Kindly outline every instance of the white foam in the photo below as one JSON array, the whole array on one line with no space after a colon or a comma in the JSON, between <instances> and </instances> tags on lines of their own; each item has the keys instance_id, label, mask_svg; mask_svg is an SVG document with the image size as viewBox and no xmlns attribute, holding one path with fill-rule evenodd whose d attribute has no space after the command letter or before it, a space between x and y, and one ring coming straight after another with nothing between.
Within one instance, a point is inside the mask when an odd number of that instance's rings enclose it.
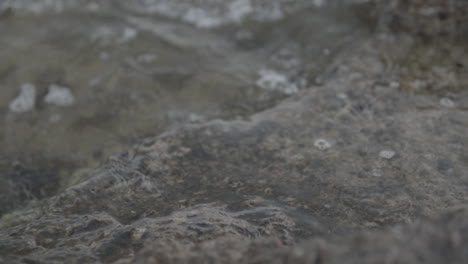
<instances>
[{"instance_id":1,"label":"white foam","mask_svg":"<svg viewBox=\"0 0 468 264\"><path fill-rule=\"evenodd\" d=\"M19 113L29 111L33 109L35 105L36 91L36 90L35 86L29 83L26 83L21 86L21 91L18 97L15 98L9 105L9 111Z\"/></svg>"},{"instance_id":2,"label":"white foam","mask_svg":"<svg viewBox=\"0 0 468 264\"><path fill-rule=\"evenodd\" d=\"M236 22L240 22L248 15L253 12L253 8L250 1L248 0L237 0L229 4L228 10L229 9L228 13L231 19Z\"/></svg>"},{"instance_id":3,"label":"white foam","mask_svg":"<svg viewBox=\"0 0 468 264\"><path fill-rule=\"evenodd\" d=\"M260 77L256 83L259 87L268 90L279 91L285 94L290 95L298 92L299 90L296 84L290 82L286 76L273 70L262 69L259 72Z\"/></svg>"},{"instance_id":4,"label":"white foam","mask_svg":"<svg viewBox=\"0 0 468 264\"><path fill-rule=\"evenodd\" d=\"M202 28L212 28L235 23L240 23L249 19L257 21L272 21L284 18L285 14L283 9L291 8L289 3L284 3L284 0L234 0L228 1L224 0L184 1L162 0L143 0L138 10L147 13L155 13L178 19ZM300 0L304 3L303 6L309 6L313 4L308 0ZM293 6L297 6L296 2Z\"/></svg>"},{"instance_id":5,"label":"white foam","mask_svg":"<svg viewBox=\"0 0 468 264\"><path fill-rule=\"evenodd\" d=\"M187 22L194 24L199 27L204 28L210 28L217 27L223 24L223 23L222 19L215 16L211 15L206 11L204 9L198 8L192 8L187 11L183 16L182 14L182 19Z\"/></svg>"},{"instance_id":6,"label":"white foam","mask_svg":"<svg viewBox=\"0 0 468 264\"><path fill-rule=\"evenodd\" d=\"M74 97L69 88L64 87L53 84L49 86L49 90L47 95L45 96L44 101L45 103L60 106L68 106L73 104L74 102Z\"/></svg>"}]
</instances>

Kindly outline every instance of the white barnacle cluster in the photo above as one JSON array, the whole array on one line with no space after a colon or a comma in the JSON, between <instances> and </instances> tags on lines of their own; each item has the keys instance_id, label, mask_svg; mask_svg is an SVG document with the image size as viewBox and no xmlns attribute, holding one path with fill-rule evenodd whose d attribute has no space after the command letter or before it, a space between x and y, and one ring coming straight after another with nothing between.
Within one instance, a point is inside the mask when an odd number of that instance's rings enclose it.
<instances>
[{"instance_id":1,"label":"white barnacle cluster","mask_svg":"<svg viewBox=\"0 0 468 264\"><path fill-rule=\"evenodd\" d=\"M389 160L393 158L396 154L396 152L392 150L383 150L379 152L379 156L382 158Z\"/></svg>"},{"instance_id":2,"label":"white barnacle cluster","mask_svg":"<svg viewBox=\"0 0 468 264\"><path fill-rule=\"evenodd\" d=\"M14 99L10 102L9 107L9 111L16 113L21 113L29 111L34 109L36 102L36 97L37 95L36 88L33 84L29 83L23 83L20 88L20 94ZM60 86L55 84L53 84L48 87L48 92L43 99L44 103L63 107L72 105L75 100L73 95L70 89L65 87Z\"/></svg>"},{"instance_id":3,"label":"white barnacle cluster","mask_svg":"<svg viewBox=\"0 0 468 264\"><path fill-rule=\"evenodd\" d=\"M324 139L316 139L314 142L314 146L320 150L326 150L330 148L331 147L331 143Z\"/></svg>"}]
</instances>

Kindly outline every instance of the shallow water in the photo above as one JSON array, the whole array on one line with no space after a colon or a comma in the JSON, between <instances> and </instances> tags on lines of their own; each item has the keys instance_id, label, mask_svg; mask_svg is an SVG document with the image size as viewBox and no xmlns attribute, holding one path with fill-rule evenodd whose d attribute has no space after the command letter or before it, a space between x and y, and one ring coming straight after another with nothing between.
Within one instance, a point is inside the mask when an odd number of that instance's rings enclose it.
<instances>
[{"instance_id":1,"label":"shallow water","mask_svg":"<svg viewBox=\"0 0 468 264\"><path fill-rule=\"evenodd\" d=\"M43 1L0 1L0 118L3 122L0 128L0 172L13 181L12 186L22 178L20 201L48 196L73 183L108 157L125 149L143 138L156 135L174 126L219 118L226 119L242 119L251 114L268 108L314 83L320 83L329 63L341 48L360 38L363 30L352 14L320 1L254 1L240 0L227 3L223 1L99 1ZM6 200L8 207L17 203Z\"/></svg>"}]
</instances>

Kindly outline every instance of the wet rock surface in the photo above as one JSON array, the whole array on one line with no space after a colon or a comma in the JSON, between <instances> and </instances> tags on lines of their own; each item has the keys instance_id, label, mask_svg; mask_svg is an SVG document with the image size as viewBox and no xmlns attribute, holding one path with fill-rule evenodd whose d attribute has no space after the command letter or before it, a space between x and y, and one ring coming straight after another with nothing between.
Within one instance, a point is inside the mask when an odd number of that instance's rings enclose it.
<instances>
[{"instance_id":1,"label":"wet rock surface","mask_svg":"<svg viewBox=\"0 0 468 264\"><path fill-rule=\"evenodd\" d=\"M398 226L382 232L366 232L360 234L336 237L329 239L315 239L290 248L284 247L279 241L272 239L249 241L238 239L221 239L200 243L196 245L185 245L178 243L156 243L143 250L131 260L119 262L120 263L240 263L393 263L466 263L468 255L465 249L467 245L467 207L446 212L441 216L404 226Z\"/></svg>"},{"instance_id":2,"label":"wet rock surface","mask_svg":"<svg viewBox=\"0 0 468 264\"><path fill-rule=\"evenodd\" d=\"M205 242L218 237L248 239L263 237L277 237L279 244L291 245L303 239L329 234L343 234L364 229L379 229L431 215L466 202L468 190L466 175L468 165L465 150L468 115L466 90L457 94L454 107L441 106L439 96L413 94L401 91L399 87L376 83L379 65L368 49L357 48L340 63L340 69L322 86L313 87L269 110L252 116L248 121L217 121L175 129L137 145L127 152L113 157L103 166L60 194L12 214L2 229L2 253L10 260L28 258L47 263L64 260L79 262L84 255L91 261L108 263L130 256L149 241L171 239L177 244ZM315 143L318 138L328 143L327 149ZM369 63L364 66L358 63L365 57Z\"/></svg>"},{"instance_id":3,"label":"wet rock surface","mask_svg":"<svg viewBox=\"0 0 468 264\"><path fill-rule=\"evenodd\" d=\"M463 263L467 262L468 214L465 205L468 199L468 159L466 148L468 141L468 93L463 76L466 55L464 45L433 42L424 44L416 37L395 32L373 35L362 34L326 63L319 75L314 65L302 65L302 76L309 80L307 86L275 106L263 111L232 120L215 120L173 126L158 136L147 138L120 154L111 156L99 167L76 176L69 187L52 191L42 190L46 185L35 178L41 169L26 169L8 159L1 163L5 181L11 182L2 194L0 232L0 263L303 263ZM430 54L440 59L429 62L424 54ZM37 198L26 197L30 192L39 194ZM274 70L287 75L287 71L280 67ZM279 77L270 83L278 86ZM47 198L46 192L57 194Z\"/></svg>"},{"instance_id":4,"label":"wet rock surface","mask_svg":"<svg viewBox=\"0 0 468 264\"><path fill-rule=\"evenodd\" d=\"M467 24L468 20L468 3L463 0L450 0L446 1L436 0L413 0L409 1L401 0L388 1L376 0L369 1L377 7L377 15L382 24L387 24L394 28L407 30L413 33L427 37L451 37L453 38L466 36L468 32L468 28Z\"/></svg>"}]
</instances>

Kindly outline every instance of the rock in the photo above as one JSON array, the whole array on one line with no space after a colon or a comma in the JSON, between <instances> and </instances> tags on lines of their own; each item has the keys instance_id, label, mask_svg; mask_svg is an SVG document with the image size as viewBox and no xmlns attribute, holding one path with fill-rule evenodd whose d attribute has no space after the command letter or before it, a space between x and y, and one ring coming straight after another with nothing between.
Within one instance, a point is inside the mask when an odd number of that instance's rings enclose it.
<instances>
[{"instance_id":1,"label":"rock","mask_svg":"<svg viewBox=\"0 0 468 264\"><path fill-rule=\"evenodd\" d=\"M457 98L457 103L450 107L440 106L440 95L418 83L417 90L407 86L415 81L438 79L433 71L420 71L418 78L406 73L394 73L382 56L381 38L371 37L341 52L319 85L301 91L274 107L246 118L228 121L216 120L175 127L158 136L146 139L125 152L111 157L97 169L78 176L74 184L51 197L34 201L3 216L0 225L0 262L9 263L295 263L375 263L383 260L389 263L466 263L468 208L446 210L464 205L468 199L468 158L465 148L468 138L468 91L462 88L451 90L450 98ZM390 35L395 48L384 49L389 59L412 53L411 45L406 45L407 36ZM448 69L437 60L435 72L444 73Z\"/></svg>"},{"instance_id":2,"label":"rock","mask_svg":"<svg viewBox=\"0 0 468 264\"><path fill-rule=\"evenodd\" d=\"M392 258L395 251L387 251L386 245L393 245L408 255L398 255L396 259L411 260L418 251L427 259L434 254L430 240L434 236L451 242L451 246L438 252L449 259L450 253L455 261L464 258L461 246L465 245L462 221L456 215L451 226L442 225L453 220L437 220L427 228L424 222L388 230L389 236L378 233L364 234L349 239L349 234L361 230L378 230L436 214L447 208L466 203L468 186L464 172L468 170L467 157L463 147L468 140L466 132L468 113L462 105L447 110L443 108L426 108L438 104L438 96L412 94L396 87L381 89L373 86L379 73L373 57L376 53L369 50L371 42L363 48L356 48L336 62L346 66L323 85L311 88L271 109L251 116L249 120L225 121L216 120L206 123L189 125L171 130L157 137L147 139L127 152L110 158L106 164L81 179L79 183L52 197L10 214L2 221L0 253L8 263L32 260L47 263L62 262L110 263L130 258L150 243L156 242L158 250L143 251L135 259L136 263L152 263L161 256L169 263L180 263L185 259L196 258L200 263L207 259L218 263L225 253L236 262L244 258L215 241L224 241L245 254L251 262L262 256L279 263L293 257L305 262L318 258L335 264L348 257L353 263L371 263L372 254L367 261L360 252L376 248L375 256ZM318 236L323 237L324 244L318 250L316 242L310 242L312 246L275 250ZM386 148L398 150L398 158L384 163L377 153ZM315 139L321 137L334 141L333 148L323 151L316 147ZM459 103L467 102L468 91L460 91L457 96ZM373 168L378 168L383 177L375 177ZM408 237L413 238L404 248L401 244ZM254 239L267 239L257 244ZM364 67L360 61L369 61Z\"/></svg>"},{"instance_id":3,"label":"rock","mask_svg":"<svg viewBox=\"0 0 468 264\"><path fill-rule=\"evenodd\" d=\"M19 226L11 228L8 233L1 232L2 236L0 250L1 255L7 257L8 263L13 263L18 260L27 261L27 259L47 263L54 263L64 259L70 263L111 263L117 260L133 255L145 245L157 241L163 244L177 243L181 246L195 245L199 242L228 237L232 239L242 239L246 241L268 235L278 237L283 243L290 244L294 241L290 233L295 232L297 228L292 220L283 212L283 208L273 206L255 207L251 209L233 213L220 206L204 204L180 210L168 216L151 218L143 218L130 224L124 225L106 213L95 213L88 215L69 215L64 217L56 214L43 217L26 228ZM25 253L27 257L19 257ZM320 233L319 226L315 226Z\"/></svg>"},{"instance_id":4,"label":"rock","mask_svg":"<svg viewBox=\"0 0 468 264\"><path fill-rule=\"evenodd\" d=\"M264 240L248 241L233 238L227 239L219 239L194 245L181 245L177 243L156 243L143 250L131 260L119 262L120 263L144 264L149 263L211 263L215 262L224 263L270 263L274 264L287 263L320 263L324 264L353 263L412 263L416 264L421 263L466 263L468 259L468 253L465 249L468 245L468 208L464 207L446 212L441 216L421 221L408 225L402 225L380 232L375 233L367 232L360 234L328 239L316 239L291 248L286 248L274 240Z\"/></svg>"},{"instance_id":5,"label":"rock","mask_svg":"<svg viewBox=\"0 0 468 264\"><path fill-rule=\"evenodd\" d=\"M398 0L389 2L384 0L371 0L378 8L377 15L382 23L387 24L396 29L401 29L426 36L450 36L454 37L459 36L465 36L468 31L468 2L463 0Z\"/></svg>"}]
</instances>

